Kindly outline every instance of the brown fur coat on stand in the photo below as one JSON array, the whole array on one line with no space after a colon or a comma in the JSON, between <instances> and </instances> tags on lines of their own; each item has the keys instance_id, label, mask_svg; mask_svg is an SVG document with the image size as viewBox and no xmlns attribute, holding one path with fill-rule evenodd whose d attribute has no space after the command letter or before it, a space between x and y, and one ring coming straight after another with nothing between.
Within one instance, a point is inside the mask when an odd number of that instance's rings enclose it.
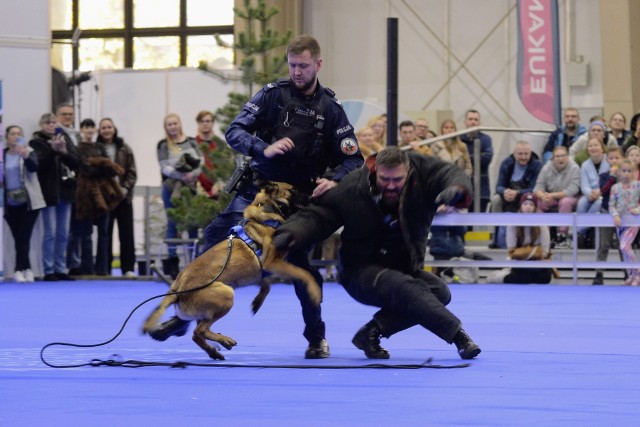
<instances>
[{"instance_id":1,"label":"brown fur coat on stand","mask_svg":"<svg viewBox=\"0 0 640 427\"><path fill-rule=\"evenodd\" d=\"M85 159L84 164L77 178L77 189L76 218L80 220L85 219L93 219L98 218L106 214L115 208L124 197L123 193L116 179L116 175L124 173L123 169L109 158L103 157L90 157ZM94 173L86 173L82 170L90 170Z\"/></svg>"}]
</instances>

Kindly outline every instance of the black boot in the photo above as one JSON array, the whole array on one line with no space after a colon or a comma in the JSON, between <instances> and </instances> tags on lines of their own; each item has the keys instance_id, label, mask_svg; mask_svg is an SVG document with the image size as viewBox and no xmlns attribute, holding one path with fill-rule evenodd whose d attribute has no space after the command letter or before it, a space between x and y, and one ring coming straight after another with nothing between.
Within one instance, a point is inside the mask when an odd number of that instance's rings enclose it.
<instances>
[{"instance_id":1,"label":"black boot","mask_svg":"<svg viewBox=\"0 0 640 427\"><path fill-rule=\"evenodd\" d=\"M178 257L177 256L175 257L171 257L169 258L170 266L170 273L169 273L174 280L176 279L180 271L180 266L179 268L180 261Z\"/></svg>"},{"instance_id":2,"label":"black boot","mask_svg":"<svg viewBox=\"0 0 640 427\"><path fill-rule=\"evenodd\" d=\"M175 280L179 272L179 259L176 255L162 260L163 272L166 276L170 276L171 278Z\"/></svg>"},{"instance_id":3,"label":"black boot","mask_svg":"<svg viewBox=\"0 0 640 427\"><path fill-rule=\"evenodd\" d=\"M166 276L170 276L171 274L171 272L172 258L161 259L162 265L162 271Z\"/></svg>"},{"instance_id":4,"label":"black boot","mask_svg":"<svg viewBox=\"0 0 640 427\"><path fill-rule=\"evenodd\" d=\"M592 285L602 285L604 284L603 277L603 272L601 271L597 271L596 275L592 283Z\"/></svg>"},{"instance_id":5,"label":"black boot","mask_svg":"<svg viewBox=\"0 0 640 427\"><path fill-rule=\"evenodd\" d=\"M330 355L330 351L327 340L322 338L319 342L309 343L309 345L305 352L305 359L319 359L328 358Z\"/></svg>"},{"instance_id":6,"label":"black boot","mask_svg":"<svg viewBox=\"0 0 640 427\"><path fill-rule=\"evenodd\" d=\"M358 331L352 339L352 343L359 349L365 352L365 355L370 359L387 359L391 356L387 350L380 346L381 333L378 325L375 320L371 320Z\"/></svg>"},{"instance_id":7,"label":"black boot","mask_svg":"<svg viewBox=\"0 0 640 427\"><path fill-rule=\"evenodd\" d=\"M155 340L159 341L163 341L167 340L170 336L175 336L179 337L185 335L188 329L190 322L181 319L176 316L174 316L166 321L158 325L151 330L149 332L150 337Z\"/></svg>"},{"instance_id":8,"label":"black boot","mask_svg":"<svg viewBox=\"0 0 640 427\"><path fill-rule=\"evenodd\" d=\"M453 343L456 345L458 353L463 360L472 359L479 355L481 351L479 347L462 328L456 333L453 339Z\"/></svg>"}]
</instances>

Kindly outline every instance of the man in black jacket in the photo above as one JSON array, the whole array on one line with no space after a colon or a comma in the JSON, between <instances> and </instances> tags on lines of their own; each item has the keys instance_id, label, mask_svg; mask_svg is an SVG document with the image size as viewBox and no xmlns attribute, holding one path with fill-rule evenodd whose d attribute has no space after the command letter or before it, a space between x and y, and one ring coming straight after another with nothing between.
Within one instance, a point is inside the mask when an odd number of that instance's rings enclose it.
<instances>
[{"instance_id":1,"label":"man in black jacket","mask_svg":"<svg viewBox=\"0 0 640 427\"><path fill-rule=\"evenodd\" d=\"M480 353L480 349L461 327L461 321L444 306L452 299L446 282L422 269L430 226L439 204L464 208L470 204L470 183L464 172L454 166L436 159L405 152L396 147L388 147L367 161L368 165L346 176L339 185L285 223L275 232L274 243L278 251L294 250L325 239L342 226L341 267L341 283L349 294L359 302L381 308L368 323L357 332L352 341L369 359L389 359L389 352L380 346L380 339L419 324L449 343L455 343L462 359L472 359Z\"/></svg>"}]
</instances>

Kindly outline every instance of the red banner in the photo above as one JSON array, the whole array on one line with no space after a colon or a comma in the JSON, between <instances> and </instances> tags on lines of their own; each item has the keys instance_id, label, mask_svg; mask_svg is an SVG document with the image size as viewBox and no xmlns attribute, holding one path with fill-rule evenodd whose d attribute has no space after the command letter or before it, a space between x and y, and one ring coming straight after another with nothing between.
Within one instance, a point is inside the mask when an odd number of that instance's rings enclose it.
<instances>
[{"instance_id":1,"label":"red banner","mask_svg":"<svg viewBox=\"0 0 640 427\"><path fill-rule=\"evenodd\" d=\"M517 6L518 22L518 49L517 82L519 96L526 109L535 117L547 123L560 125L561 115L559 61L558 25L557 0L518 0Z\"/></svg>"}]
</instances>

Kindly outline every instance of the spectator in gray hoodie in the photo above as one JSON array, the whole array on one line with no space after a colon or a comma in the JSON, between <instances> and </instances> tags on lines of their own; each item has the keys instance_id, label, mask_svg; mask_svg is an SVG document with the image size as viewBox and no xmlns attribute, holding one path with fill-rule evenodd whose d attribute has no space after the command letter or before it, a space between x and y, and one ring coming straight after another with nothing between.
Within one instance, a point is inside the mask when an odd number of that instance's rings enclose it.
<instances>
[{"instance_id":1,"label":"spectator in gray hoodie","mask_svg":"<svg viewBox=\"0 0 640 427\"><path fill-rule=\"evenodd\" d=\"M563 146L556 146L553 150L551 162L547 162L543 167L537 179L534 189L534 193L538 200L538 207L541 212L556 211L563 213L570 213L574 211L580 191L580 167L574 162L569 157L567 148ZM555 244L555 248L567 248L571 245L567 238L568 227L562 226L558 228Z\"/></svg>"}]
</instances>

